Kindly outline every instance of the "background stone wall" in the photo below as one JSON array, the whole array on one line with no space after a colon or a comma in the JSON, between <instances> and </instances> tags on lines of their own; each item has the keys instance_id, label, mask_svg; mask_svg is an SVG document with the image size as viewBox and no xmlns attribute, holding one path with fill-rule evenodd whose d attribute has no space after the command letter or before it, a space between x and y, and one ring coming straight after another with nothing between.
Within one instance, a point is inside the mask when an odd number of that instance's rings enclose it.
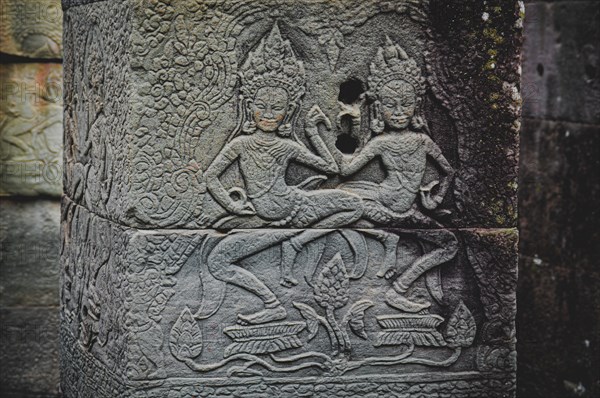
<instances>
[{"instance_id":1,"label":"background stone wall","mask_svg":"<svg viewBox=\"0 0 600 398\"><path fill-rule=\"evenodd\" d=\"M521 140L520 191L520 268L518 298L518 378L520 397L528 398L600 397L600 227L600 69L600 1L532 1L526 4L526 15L522 86L524 105Z\"/></svg>"},{"instance_id":2,"label":"background stone wall","mask_svg":"<svg viewBox=\"0 0 600 398\"><path fill-rule=\"evenodd\" d=\"M49 397L58 395L58 276L60 200L62 189L62 69L61 61L62 15L60 0L0 0L0 257L0 397Z\"/></svg>"},{"instance_id":3,"label":"background stone wall","mask_svg":"<svg viewBox=\"0 0 600 398\"><path fill-rule=\"evenodd\" d=\"M518 331L519 371L519 398L596 397L600 395L600 211L600 83L600 1L526 1L525 41L523 75L524 114L521 142L520 214L521 230ZM0 338L0 397L56 396L58 392L57 340L58 306L59 203L61 164L57 150L61 139L61 14L59 1L0 0L1 99L0 104Z\"/></svg>"}]
</instances>

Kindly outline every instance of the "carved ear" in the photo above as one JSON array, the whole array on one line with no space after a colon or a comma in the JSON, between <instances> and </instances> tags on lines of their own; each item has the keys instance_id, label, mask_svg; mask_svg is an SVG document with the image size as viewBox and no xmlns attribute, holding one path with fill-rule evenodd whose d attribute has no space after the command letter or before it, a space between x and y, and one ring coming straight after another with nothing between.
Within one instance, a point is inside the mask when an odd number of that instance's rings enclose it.
<instances>
[{"instance_id":1,"label":"carved ear","mask_svg":"<svg viewBox=\"0 0 600 398\"><path fill-rule=\"evenodd\" d=\"M377 100L371 104L370 127L375 134L379 134L383 132L385 127L385 123L381 116L381 103Z\"/></svg>"},{"instance_id":2,"label":"carved ear","mask_svg":"<svg viewBox=\"0 0 600 398\"><path fill-rule=\"evenodd\" d=\"M291 124L296 112L297 108L298 107L296 103L292 102L288 105L288 110L282 124L284 125L287 124Z\"/></svg>"},{"instance_id":3,"label":"carved ear","mask_svg":"<svg viewBox=\"0 0 600 398\"><path fill-rule=\"evenodd\" d=\"M253 121L252 109L252 105L253 101L249 98L245 98L242 102L243 110L246 121Z\"/></svg>"},{"instance_id":4,"label":"carved ear","mask_svg":"<svg viewBox=\"0 0 600 398\"><path fill-rule=\"evenodd\" d=\"M288 110L284 119L278 130L278 134L283 137L290 137L292 134L294 119L298 105L295 103L290 103L288 106Z\"/></svg>"}]
</instances>

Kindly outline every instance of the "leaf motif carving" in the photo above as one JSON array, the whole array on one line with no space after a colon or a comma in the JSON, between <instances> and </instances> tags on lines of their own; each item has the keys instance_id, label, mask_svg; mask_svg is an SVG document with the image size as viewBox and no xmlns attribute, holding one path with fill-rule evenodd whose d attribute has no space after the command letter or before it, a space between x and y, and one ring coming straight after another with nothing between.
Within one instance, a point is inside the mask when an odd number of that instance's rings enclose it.
<instances>
[{"instance_id":1,"label":"leaf motif carving","mask_svg":"<svg viewBox=\"0 0 600 398\"><path fill-rule=\"evenodd\" d=\"M365 331L364 319L366 310L374 305L372 301L366 300L362 300L353 304L344 317L343 324L348 324L352 332L359 337L366 340L368 337Z\"/></svg>"},{"instance_id":2,"label":"leaf motif carving","mask_svg":"<svg viewBox=\"0 0 600 398\"><path fill-rule=\"evenodd\" d=\"M170 349L175 358L181 361L183 361L197 357L201 354L203 347L203 339L201 330L197 322L193 317L191 312L187 306L182 312L177 320L171 330L169 343Z\"/></svg>"},{"instance_id":3,"label":"leaf motif carving","mask_svg":"<svg viewBox=\"0 0 600 398\"><path fill-rule=\"evenodd\" d=\"M445 339L449 347L455 348L458 347L468 347L472 345L475 338L476 330L476 323L471 313L462 300L452 314L448 322Z\"/></svg>"},{"instance_id":4,"label":"leaf motif carving","mask_svg":"<svg viewBox=\"0 0 600 398\"><path fill-rule=\"evenodd\" d=\"M313 308L308 305L301 303L293 302L293 306L298 309L304 319L306 320L308 332L309 332L308 341L312 340L316 335L318 331L319 327L319 323L324 321L321 316L319 316Z\"/></svg>"}]
</instances>

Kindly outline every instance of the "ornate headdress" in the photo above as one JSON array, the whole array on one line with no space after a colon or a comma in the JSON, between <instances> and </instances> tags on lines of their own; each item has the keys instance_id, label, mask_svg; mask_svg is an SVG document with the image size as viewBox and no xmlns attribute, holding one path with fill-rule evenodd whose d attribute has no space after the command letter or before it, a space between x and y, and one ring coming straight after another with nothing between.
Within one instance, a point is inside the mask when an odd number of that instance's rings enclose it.
<instances>
[{"instance_id":1,"label":"ornate headdress","mask_svg":"<svg viewBox=\"0 0 600 398\"><path fill-rule=\"evenodd\" d=\"M412 85L417 96L420 97L425 93L425 79L422 75L421 70L414 59L409 57L402 47L392 42L390 38L386 36L386 44L379 48L375 58L375 62L370 64L370 75L368 79L369 91L369 96L376 97L378 92L384 85L393 80L402 80Z\"/></svg>"},{"instance_id":2,"label":"ornate headdress","mask_svg":"<svg viewBox=\"0 0 600 398\"><path fill-rule=\"evenodd\" d=\"M241 93L246 98L253 98L260 87L268 86L281 87L287 91L291 101L296 102L305 94L305 71L302 62L297 60L288 40L282 38L277 24L275 24L268 36L263 38L257 48L250 53L240 72L241 83Z\"/></svg>"}]
</instances>

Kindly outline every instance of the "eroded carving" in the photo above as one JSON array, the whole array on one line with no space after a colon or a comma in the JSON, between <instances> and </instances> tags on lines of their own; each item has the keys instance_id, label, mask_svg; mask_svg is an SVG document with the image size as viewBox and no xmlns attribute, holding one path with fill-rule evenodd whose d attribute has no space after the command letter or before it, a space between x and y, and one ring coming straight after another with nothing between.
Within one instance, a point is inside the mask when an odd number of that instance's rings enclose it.
<instances>
[{"instance_id":1,"label":"eroded carving","mask_svg":"<svg viewBox=\"0 0 600 398\"><path fill-rule=\"evenodd\" d=\"M463 230L464 203L454 182L455 171L464 174L463 142L454 135L467 127L471 116L448 108L461 98L449 98L439 66L424 49L437 46L427 1L310 3L237 1L211 2L136 1L131 11L106 1L69 9L67 18L92 17L83 39L90 65L66 57L71 84L68 108L68 195L76 204L65 198L64 328L80 345L64 353L91 370L97 362L113 368L120 375L113 388L135 397L154 394L222 396L269 394L288 396L349 394L344 386L364 382L361 391L396 396L443 392L454 396L511 390L510 365L513 361L514 275L494 263L499 251L502 263L512 254L508 241L483 238L480 230ZM134 31L118 31L131 44L123 74L115 74L113 54L97 52L116 37L90 9L116 10ZM113 127L126 126L124 134L101 140ZM116 80L125 82L127 96L114 95ZM509 381L499 390L490 387L491 377ZM327 381L321 389L305 378L315 376ZM119 100L129 116L120 119L115 110ZM509 287L505 291L487 276L495 275ZM341 150L340 136L355 140ZM102 245L117 248L108 254L99 251ZM340 93L343 86L355 86L352 93ZM387 383L377 375L401 378ZM98 239L103 245L87 244L86 239ZM272 387L274 376L284 387ZM466 390L454 383L465 380Z\"/></svg>"}]
</instances>

